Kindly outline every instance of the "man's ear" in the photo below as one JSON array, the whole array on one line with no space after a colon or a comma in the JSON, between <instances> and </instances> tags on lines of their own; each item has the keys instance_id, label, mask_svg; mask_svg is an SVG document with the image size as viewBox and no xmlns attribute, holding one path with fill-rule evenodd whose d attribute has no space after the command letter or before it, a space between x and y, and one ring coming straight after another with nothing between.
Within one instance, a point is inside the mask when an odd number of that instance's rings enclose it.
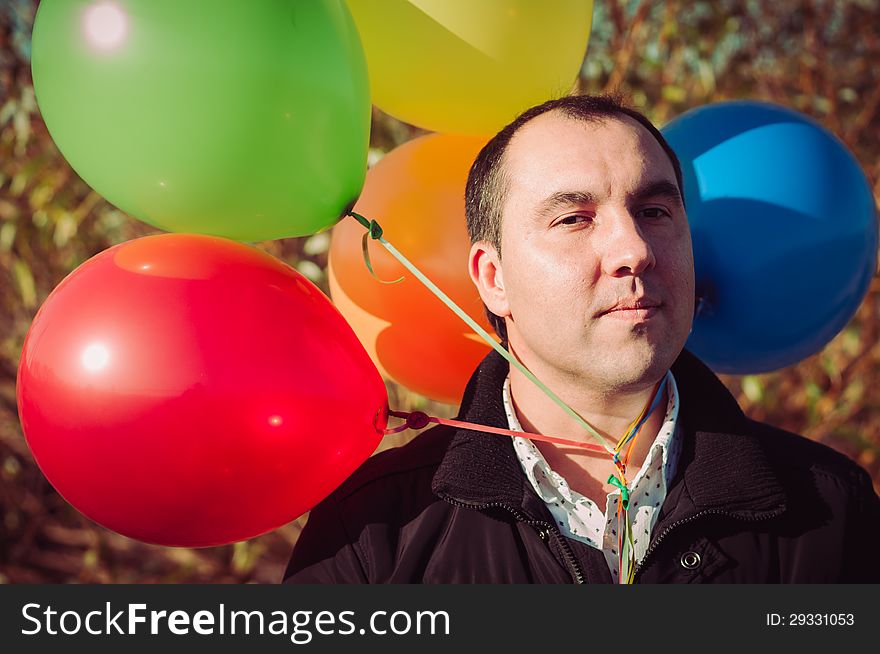
<instances>
[{"instance_id":1,"label":"man's ear","mask_svg":"<svg viewBox=\"0 0 880 654\"><path fill-rule=\"evenodd\" d=\"M499 256L495 247L486 241L478 241L471 246L469 257L469 274L480 295L483 302L490 311L503 319L511 314L504 286L503 273Z\"/></svg>"}]
</instances>

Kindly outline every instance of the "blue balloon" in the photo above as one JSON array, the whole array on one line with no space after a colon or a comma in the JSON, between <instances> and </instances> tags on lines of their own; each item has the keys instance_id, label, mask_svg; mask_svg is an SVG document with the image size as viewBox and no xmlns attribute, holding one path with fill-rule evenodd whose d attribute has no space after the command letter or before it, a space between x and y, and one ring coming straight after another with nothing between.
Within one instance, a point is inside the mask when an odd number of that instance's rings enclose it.
<instances>
[{"instance_id":1,"label":"blue balloon","mask_svg":"<svg viewBox=\"0 0 880 654\"><path fill-rule=\"evenodd\" d=\"M797 362L821 350L851 319L864 298L876 269L878 240L877 213L871 187L856 159L840 140L822 126L797 111L766 103L739 101L709 105L685 113L661 130L682 163L686 204L693 241L698 300L698 309L687 347L718 373L749 374L774 370Z\"/></svg>"}]
</instances>

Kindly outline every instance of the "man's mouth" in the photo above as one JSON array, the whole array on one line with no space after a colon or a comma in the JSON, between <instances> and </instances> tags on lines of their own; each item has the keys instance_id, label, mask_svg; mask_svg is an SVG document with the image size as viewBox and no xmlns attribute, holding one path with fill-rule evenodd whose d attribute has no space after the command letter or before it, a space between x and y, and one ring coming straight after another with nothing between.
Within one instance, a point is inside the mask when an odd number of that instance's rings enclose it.
<instances>
[{"instance_id":1,"label":"man's mouth","mask_svg":"<svg viewBox=\"0 0 880 654\"><path fill-rule=\"evenodd\" d=\"M610 307L601 312L600 316L607 315L618 318L630 320L637 318L645 319L656 314L662 303L648 296L638 296L620 299Z\"/></svg>"}]
</instances>

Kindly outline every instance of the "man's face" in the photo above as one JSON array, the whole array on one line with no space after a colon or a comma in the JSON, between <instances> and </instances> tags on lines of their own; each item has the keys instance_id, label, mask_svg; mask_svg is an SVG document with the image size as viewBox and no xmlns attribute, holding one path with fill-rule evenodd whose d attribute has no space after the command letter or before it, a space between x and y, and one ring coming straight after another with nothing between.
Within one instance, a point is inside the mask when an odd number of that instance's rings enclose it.
<instances>
[{"instance_id":1,"label":"man's face","mask_svg":"<svg viewBox=\"0 0 880 654\"><path fill-rule=\"evenodd\" d=\"M627 116L588 123L551 111L528 122L511 140L503 163L506 193L502 209L501 258L493 270L495 290L481 294L492 312L506 318L510 344L526 363L531 360L602 392L639 389L657 381L679 355L690 331L694 309L694 269L690 233L672 165L661 146L646 129ZM653 307L634 310L607 311L620 303L626 306L639 303Z\"/></svg>"}]
</instances>

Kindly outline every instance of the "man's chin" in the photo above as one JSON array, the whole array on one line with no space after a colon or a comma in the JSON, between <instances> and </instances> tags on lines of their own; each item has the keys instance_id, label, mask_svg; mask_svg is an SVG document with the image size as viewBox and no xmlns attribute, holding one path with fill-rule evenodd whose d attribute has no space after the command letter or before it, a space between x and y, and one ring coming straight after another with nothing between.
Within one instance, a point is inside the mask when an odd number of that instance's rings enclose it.
<instances>
[{"instance_id":1,"label":"man's chin","mask_svg":"<svg viewBox=\"0 0 880 654\"><path fill-rule=\"evenodd\" d=\"M609 383L608 386L623 389L643 388L658 382L669 369L676 357L667 352L648 348L635 348L630 351L622 349L610 352L612 359L603 358L605 362L602 373Z\"/></svg>"}]
</instances>

